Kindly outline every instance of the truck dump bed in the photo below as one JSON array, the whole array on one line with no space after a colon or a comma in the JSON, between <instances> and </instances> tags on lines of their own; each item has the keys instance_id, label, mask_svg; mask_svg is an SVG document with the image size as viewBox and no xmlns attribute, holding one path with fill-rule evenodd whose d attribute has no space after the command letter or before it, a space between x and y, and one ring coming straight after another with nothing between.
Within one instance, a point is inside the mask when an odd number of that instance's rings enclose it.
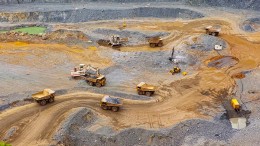
<instances>
[{"instance_id":1,"label":"truck dump bed","mask_svg":"<svg viewBox=\"0 0 260 146\"><path fill-rule=\"evenodd\" d=\"M46 97L48 97L50 95L55 93L56 92L50 89L45 89L42 91L38 92L34 94L32 94L32 98L36 100L43 99Z\"/></svg>"},{"instance_id":2,"label":"truck dump bed","mask_svg":"<svg viewBox=\"0 0 260 146\"><path fill-rule=\"evenodd\" d=\"M117 98L115 98L108 96L104 96L101 101L102 102L112 105L117 106L121 106L122 105L121 101Z\"/></svg>"},{"instance_id":3,"label":"truck dump bed","mask_svg":"<svg viewBox=\"0 0 260 146\"><path fill-rule=\"evenodd\" d=\"M151 43L157 43L162 40L160 37L150 37L152 38L148 38L148 42Z\"/></svg>"},{"instance_id":4,"label":"truck dump bed","mask_svg":"<svg viewBox=\"0 0 260 146\"><path fill-rule=\"evenodd\" d=\"M136 86L142 89L142 90L146 90L153 91L155 90L155 87L147 84L143 82L140 83Z\"/></svg>"}]
</instances>

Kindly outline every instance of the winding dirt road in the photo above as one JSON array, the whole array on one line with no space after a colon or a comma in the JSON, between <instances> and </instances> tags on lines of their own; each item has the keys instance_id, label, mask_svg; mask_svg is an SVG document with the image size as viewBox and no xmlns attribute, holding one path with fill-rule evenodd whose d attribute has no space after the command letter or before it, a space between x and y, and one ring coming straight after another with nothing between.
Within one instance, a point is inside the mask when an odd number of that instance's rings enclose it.
<instances>
[{"instance_id":1,"label":"winding dirt road","mask_svg":"<svg viewBox=\"0 0 260 146\"><path fill-rule=\"evenodd\" d=\"M222 37L224 39L230 44L230 54L239 59L239 63L234 67L222 69L208 68L205 65L200 68L197 74L185 77L181 80L173 82L169 84L160 86L157 94L153 100L149 101L138 101L126 99L123 99L124 105L121 111L117 113L114 113L110 111L103 111L99 106L99 102L103 95L96 94L85 92L69 94L56 97L56 101L54 103L43 106L33 103L23 106L10 109L0 113L0 139L7 139L7 141L16 146L19 145L29 145L48 144L52 142L52 136L62 122L73 109L79 107L87 107L93 110L97 113L107 117L111 120L108 124L119 130L126 128L133 127L151 128L153 129L171 126L181 121L193 118L209 118L218 112L219 101L215 99L216 97L202 94L210 89L214 89L214 94L219 95L223 89L232 90L235 84L233 79L231 78L232 74L246 70L255 68L259 66L260 59L259 44L245 40L240 36L234 36L228 33L235 33L231 30L227 30L231 27L222 21L214 21L226 25ZM181 26L174 26L183 31L187 31L192 29L194 33L198 32L192 28L207 23L207 24L211 21L202 21L198 21L190 22L189 26L182 27L183 23L180 24ZM207 113L201 112L201 109L207 109ZM165 27L163 22L157 26ZM172 26L172 22L166 25L168 26ZM176 28L168 27L168 29L174 29ZM165 46L172 46L170 43ZM168 40L171 41L175 39L173 38Z\"/></svg>"},{"instance_id":2,"label":"winding dirt road","mask_svg":"<svg viewBox=\"0 0 260 146\"><path fill-rule=\"evenodd\" d=\"M118 130L131 127L139 127L156 129L157 128L167 127L184 120L194 118L207 118L210 116L199 112L198 101L205 102L209 105L210 102L214 102L210 97L202 95L197 87L200 83L201 79L197 76L193 78L188 78L180 82L173 83L170 85L161 87L161 90L174 87L175 91L173 92L174 96L170 96L167 98L161 99L159 103L158 100L144 101L138 101L126 99L123 99L124 106L120 112L116 113L109 111L103 111L99 106L99 102L103 95L84 92L65 95L56 97L56 101L54 103L44 106L40 106L36 103L29 104L24 106L12 108L12 109L5 111L0 114L0 126L1 134L0 138L4 139L10 129L16 129L7 140L14 145L32 145L45 143L46 144L51 143L51 138L70 110L79 107L87 107L102 115L108 117L112 120L107 124ZM223 74L223 76L216 78L220 81L216 83L216 79L211 80L207 80L209 87L223 82L219 82L227 77ZM187 89L180 87L185 86ZM213 75L206 73L210 76Z\"/></svg>"}]
</instances>

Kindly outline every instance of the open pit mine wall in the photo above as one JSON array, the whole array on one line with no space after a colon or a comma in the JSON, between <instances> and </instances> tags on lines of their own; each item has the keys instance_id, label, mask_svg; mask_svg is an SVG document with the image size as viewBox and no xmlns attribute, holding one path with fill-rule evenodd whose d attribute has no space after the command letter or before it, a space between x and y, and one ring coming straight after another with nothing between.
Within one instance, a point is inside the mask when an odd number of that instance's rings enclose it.
<instances>
[{"instance_id":1,"label":"open pit mine wall","mask_svg":"<svg viewBox=\"0 0 260 146\"><path fill-rule=\"evenodd\" d=\"M197 12L186 9L176 8L157 8L143 7L139 7L141 8L123 9L86 9L70 10L56 11L34 12L0 12L0 22L56 22L69 23L84 22L102 20L107 19L105 20L120 19L126 18L147 17L170 18L180 18L189 19L205 17L202 14Z\"/></svg>"},{"instance_id":2,"label":"open pit mine wall","mask_svg":"<svg viewBox=\"0 0 260 146\"><path fill-rule=\"evenodd\" d=\"M260 0L0 0L0 5L5 4L9 4L28 3L62 3L89 2L125 2L123 3L132 2L181 2L188 5L197 6L212 6L227 7L243 9L251 9L260 11Z\"/></svg>"}]
</instances>

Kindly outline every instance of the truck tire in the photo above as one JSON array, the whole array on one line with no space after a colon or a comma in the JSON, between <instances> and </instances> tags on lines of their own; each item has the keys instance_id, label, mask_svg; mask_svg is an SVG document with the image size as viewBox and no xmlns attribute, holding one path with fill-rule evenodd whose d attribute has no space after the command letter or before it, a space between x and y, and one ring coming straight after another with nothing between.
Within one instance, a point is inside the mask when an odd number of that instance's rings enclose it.
<instances>
[{"instance_id":1,"label":"truck tire","mask_svg":"<svg viewBox=\"0 0 260 146\"><path fill-rule=\"evenodd\" d=\"M142 91L138 91L138 95L142 95Z\"/></svg>"},{"instance_id":2,"label":"truck tire","mask_svg":"<svg viewBox=\"0 0 260 146\"><path fill-rule=\"evenodd\" d=\"M119 109L119 107L113 106L112 109L113 112L117 112Z\"/></svg>"},{"instance_id":3,"label":"truck tire","mask_svg":"<svg viewBox=\"0 0 260 146\"><path fill-rule=\"evenodd\" d=\"M96 87L101 87L102 86L101 83L97 82L96 85Z\"/></svg>"},{"instance_id":4,"label":"truck tire","mask_svg":"<svg viewBox=\"0 0 260 146\"><path fill-rule=\"evenodd\" d=\"M54 102L54 97L52 95L48 100L49 104L50 103Z\"/></svg>"},{"instance_id":5,"label":"truck tire","mask_svg":"<svg viewBox=\"0 0 260 146\"><path fill-rule=\"evenodd\" d=\"M155 46L156 48L156 44L154 43L150 43L150 47L154 48Z\"/></svg>"},{"instance_id":6,"label":"truck tire","mask_svg":"<svg viewBox=\"0 0 260 146\"><path fill-rule=\"evenodd\" d=\"M162 47L164 45L162 43L158 43L158 47Z\"/></svg>"},{"instance_id":7,"label":"truck tire","mask_svg":"<svg viewBox=\"0 0 260 146\"><path fill-rule=\"evenodd\" d=\"M102 104L101 107L103 110L107 110L108 108L106 105Z\"/></svg>"},{"instance_id":8,"label":"truck tire","mask_svg":"<svg viewBox=\"0 0 260 146\"><path fill-rule=\"evenodd\" d=\"M43 106L47 104L47 101L46 100L42 100L38 103L42 106Z\"/></svg>"},{"instance_id":9,"label":"truck tire","mask_svg":"<svg viewBox=\"0 0 260 146\"><path fill-rule=\"evenodd\" d=\"M89 80L89 85L92 86L94 85L94 83L90 81Z\"/></svg>"},{"instance_id":10,"label":"truck tire","mask_svg":"<svg viewBox=\"0 0 260 146\"><path fill-rule=\"evenodd\" d=\"M146 96L151 96L152 94L152 93L148 91L148 92L145 93Z\"/></svg>"}]
</instances>

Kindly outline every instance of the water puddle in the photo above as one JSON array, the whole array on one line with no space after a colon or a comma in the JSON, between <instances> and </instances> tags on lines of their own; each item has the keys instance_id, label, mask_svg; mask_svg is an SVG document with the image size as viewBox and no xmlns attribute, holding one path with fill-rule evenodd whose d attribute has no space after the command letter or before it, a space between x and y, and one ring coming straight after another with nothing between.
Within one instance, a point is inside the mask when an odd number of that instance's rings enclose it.
<instances>
[{"instance_id":1,"label":"water puddle","mask_svg":"<svg viewBox=\"0 0 260 146\"><path fill-rule=\"evenodd\" d=\"M245 74L241 72L239 73L234 74L230 77L238 79L242 79L245 78Z\"/></svg>"},{"instance_id":2,"label":"water puddle","mask_svg":"<svg viewBox=\"0 0 260 146\"><path fill-rule=\"evenodd\" d=\"M235 57L231 56L216 56L212 58L207 61L208 62L207 65L209 67L213 67L218 69L222 68L235 66L239 61L239 59Z\"/></svg>"}]
</instances>

